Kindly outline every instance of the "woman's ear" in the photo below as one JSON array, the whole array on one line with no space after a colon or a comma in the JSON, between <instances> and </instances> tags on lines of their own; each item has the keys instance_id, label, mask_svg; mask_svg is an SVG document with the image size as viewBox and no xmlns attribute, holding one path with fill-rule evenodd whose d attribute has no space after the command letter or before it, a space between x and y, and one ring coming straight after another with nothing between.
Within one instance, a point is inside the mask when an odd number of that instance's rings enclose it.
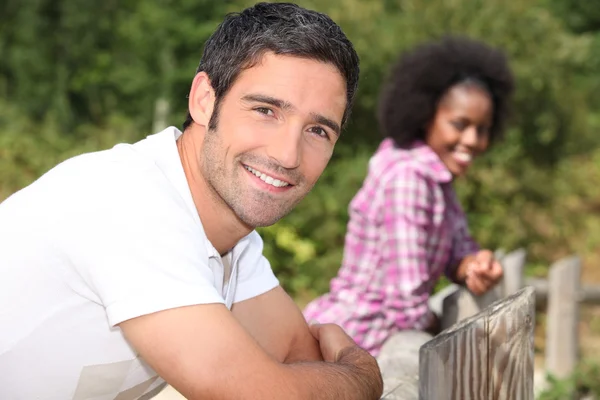
<instances>
[{"instance_id":1,"label":"woman's ear","mask_svg":"<svg viewBox=\"0 0 600 400\"><path fill-rule=\"evenodd\" d=\"M190 114L194 122L206 128L207 129L214 109L215 97L215 93L208 76L205 72L198 72L194 78L190 92L188 104Z\"/></svg>"}]
</instances>

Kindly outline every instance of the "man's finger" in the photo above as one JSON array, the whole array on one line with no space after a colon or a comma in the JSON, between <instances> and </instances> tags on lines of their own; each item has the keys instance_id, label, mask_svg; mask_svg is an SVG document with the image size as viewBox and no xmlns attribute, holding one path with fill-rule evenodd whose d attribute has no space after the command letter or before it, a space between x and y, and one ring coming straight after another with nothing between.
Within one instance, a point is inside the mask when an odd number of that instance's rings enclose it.
<instances>
[{"instance_id":1,"label":"man's finger","mask_svg":"<svg viewBox=\"0 0 600 400\"><path fill-rule=\"evenodd\" d=\"M309 327L309 329L314 338L318 341L319 341L319 336L320 332L321 324L317 322L310 322Z\"/></svg>"}]
</instances>

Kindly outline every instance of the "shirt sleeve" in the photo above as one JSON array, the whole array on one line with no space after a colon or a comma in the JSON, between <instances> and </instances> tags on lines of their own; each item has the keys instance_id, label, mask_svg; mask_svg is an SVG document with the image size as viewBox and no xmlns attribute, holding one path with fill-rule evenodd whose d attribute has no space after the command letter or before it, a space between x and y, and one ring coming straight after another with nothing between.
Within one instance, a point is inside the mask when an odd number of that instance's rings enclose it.
<instances>
[{"instance_id":1,"label":"shirt sleeve","mask_svg":"<svg viewBox=\"0 0 600 400\"><path fill-rule=\"evenodd\" d=\"M199 304L224 303L224 299L215 286L215 278L210 267L205 242L206 238L201 227L181 197L166 180L155 174L148 176L113 177L113 182L108 184L100 182L98 192L87 195L88 205L77 208L69 219L69 234L62 238L62 245L73 266L85 283L98 298L92 301L97 301L105 308L111 327L131 318L168 309ZM93 196L102 196L99 200Z\"/></svg>"},{"instance_id":2,"label":"shirt sleeve","mask_svg":"<svg viewBox=\"0 0 600 400\"><path fill-rule=\"evenodd\" d=\"M238 278L236 291L234 297L234 303L240 302L260 295L278 286L279 282L273 272L269 262L263 255L263 240L257 232L253 231L243 240L246 242L241 251L240 257L238 261Z\"/></svg>"},{"instance_id":3,"label":"shirt sleeve","mask_svg":"<svg viewBox=\"0 0 600 400\"><path fill-rule=\"evenodd\" d=\"M464 257L477 252L480 248L471 236L469 231L467 218L459 202L455 192L452 189L452 194L450 198L451 204L448 206L453 210L454 216L454 227L451 257L445 271L445 274L450 280L455 281L456 271Z\"/></svg>"},{"instance_id":4,"label":"shirt sleeve","mask_svg":"<svg viewBox=\"0 0 600 400\"><path fill-rule=\"evenodd\" d=\"M384 195L384 216L383 220L385 236L383 255L388 264L384 269L389 275L387 279L388 307L396 322L396 326L406 329L425 329L432 323L433 315L428 306L429 293L434 283L427 260L427 244L433 216L433 183L416 169L402 168L397 170L385 184Z\"/></svg>"}]
</instances>

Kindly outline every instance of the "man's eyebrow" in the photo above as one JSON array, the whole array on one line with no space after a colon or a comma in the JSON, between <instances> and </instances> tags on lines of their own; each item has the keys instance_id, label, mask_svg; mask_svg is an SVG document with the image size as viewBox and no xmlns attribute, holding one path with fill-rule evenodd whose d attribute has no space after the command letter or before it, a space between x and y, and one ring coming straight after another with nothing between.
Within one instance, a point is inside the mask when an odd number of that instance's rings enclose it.
<instances>
[{"instance_id":1,"label":"man's eyebrow","mask_svg":"<svg viewBox=\"0 0 600 400\"><path fill-rule=\"evenodd\" d=\"M315 120L315 122L326 126L333 130L336 135L339 136L341 131L340 125L331 119L319 114L313 113L311 113L311 117Z\"/></svg>"},{"instance_id":2,"label":"man's eyebrow","mask_svg":"<svg viewBox=\"0 0 600 400\"><path fill-rule=\"evenodd\" d=\"M273 106L279 108L283 110L293 110L296 108L292 104L286 101L272 97L267 95L257 94L249 94L242 97L242 101L251 102L258 102L272 105Z\"/></svg>"},{"instance_id":3,"label":"man's eyebrow","mask_svg":"<svg viewBox=\"0 0 600 400\"><path fill-rule=\"evenodd\" d=\"M269 104L285 111L290 111L296 109L294 105L284 100L278 99L271 96L260 94L247 94L241 98L242 101L249 102L256 102L260 103ZM333 130L336 135L339 136L341 131L340 125L331 119L317 113L311 113L311 117L315 122L323 125L328 127Z\"/></svg>"}]
</instances>

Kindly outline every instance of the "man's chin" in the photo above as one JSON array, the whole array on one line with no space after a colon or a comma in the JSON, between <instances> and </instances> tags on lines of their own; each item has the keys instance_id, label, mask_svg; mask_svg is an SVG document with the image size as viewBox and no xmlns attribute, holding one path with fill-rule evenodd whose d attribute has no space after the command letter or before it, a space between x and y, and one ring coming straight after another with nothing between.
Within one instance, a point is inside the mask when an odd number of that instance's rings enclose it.
<instances>
[{"instance_id":1,"label":"man's chin","mask_svg":"<svg viewBox=\"0 0 600 400\"><path fill-rule=\"evenodd\" d=\"M292 210L276 210L275 207L265 204L258 210L253 207L244 209L246 210L240 210L241 212L237 213L239 219L246 225L251 228L266 227L273 225L287 215Z\"/></svg>"},{"instance_id":2,"label":"man's chin","mask_svg":"<svg viewBox=\"0 0 600 400\"><path fill-rule=\"evenodd\" d=\"M280 216L264 216L248 218L249 217L240 218L245 225L254 229L255 228L265 227L272 226L286 215L282 215Z\"/></svg>"}]
</instances>

